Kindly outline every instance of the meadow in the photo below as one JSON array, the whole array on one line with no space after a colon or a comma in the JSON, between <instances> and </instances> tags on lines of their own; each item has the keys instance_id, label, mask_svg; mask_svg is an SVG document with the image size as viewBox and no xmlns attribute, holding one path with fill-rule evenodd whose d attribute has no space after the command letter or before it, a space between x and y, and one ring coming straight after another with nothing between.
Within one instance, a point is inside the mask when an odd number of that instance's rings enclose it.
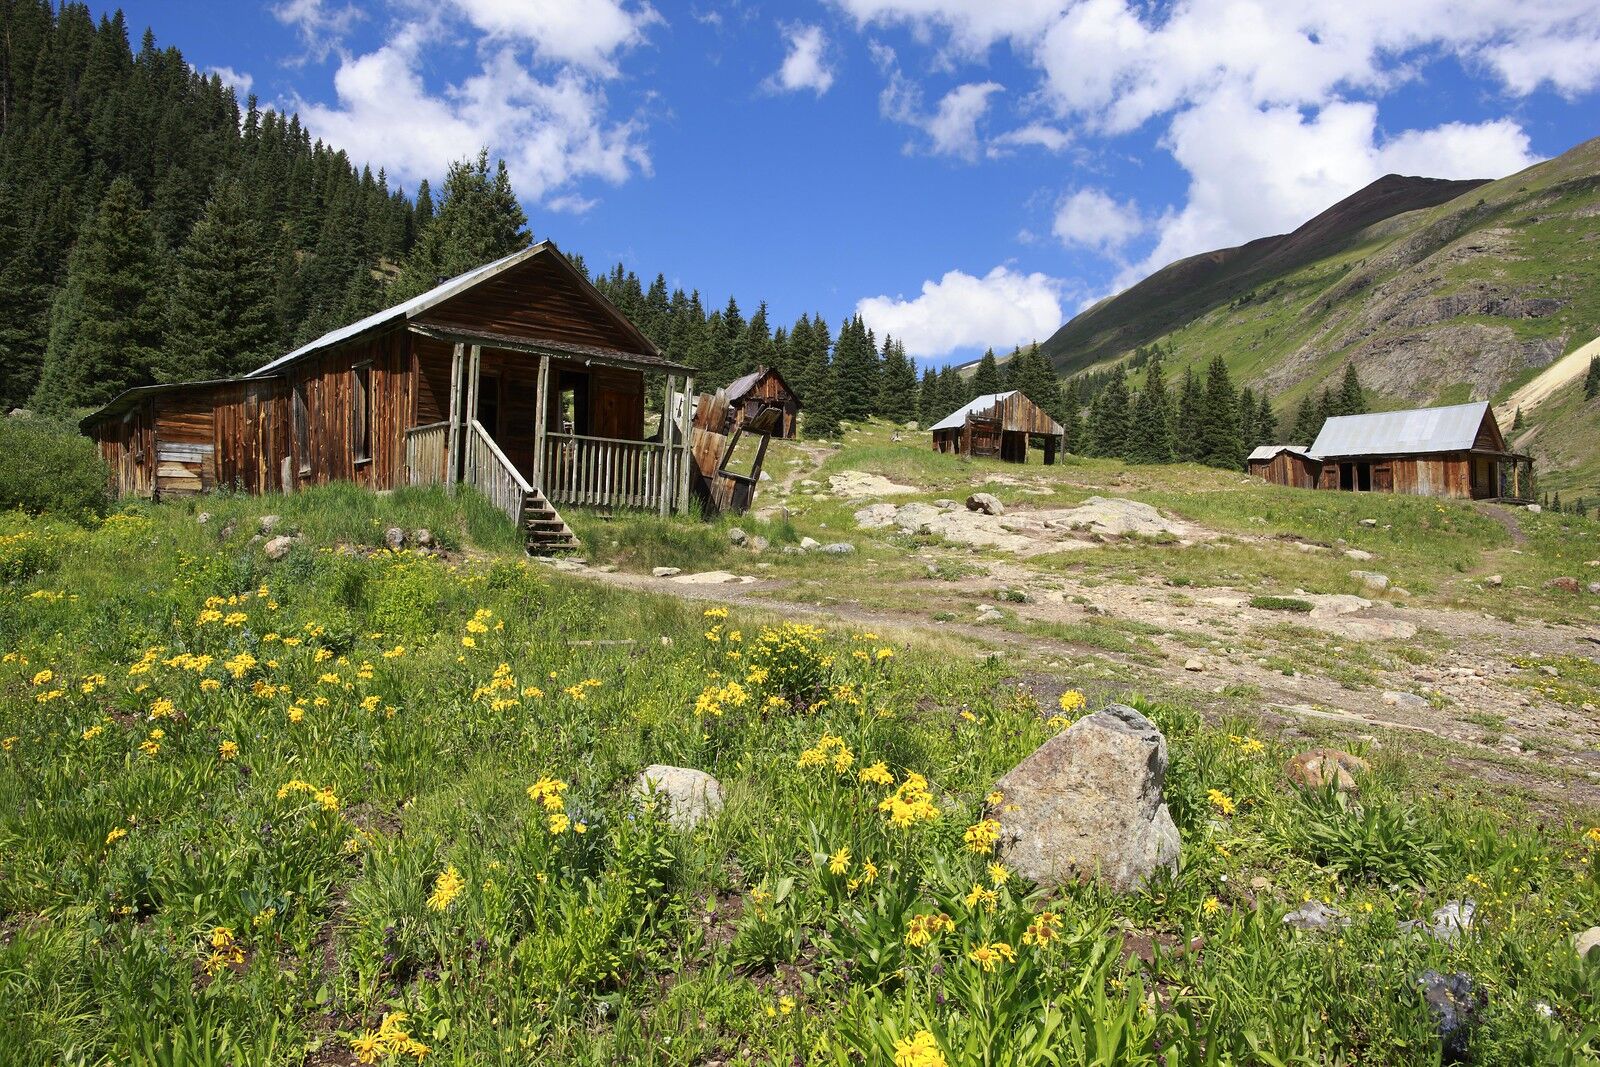
<instances>
[{"instance_id":1,"label":"meadow","mask_svg":"<svg viewBox=\"0 0 1600 1067\"><path fill-rule=\"evenodd\" d=\"M1374 765L1356 798L1293 789L1282 771L1293 751L1247 717L1208 719L1184 699L978 657L959 636L885 634L619 590L568 577L519 556L513 531L471 495L403 491L382 499L340 487L272 500L281 528L304 534L283 560L269 563L253 535L267 502L223 496L177 505L127 505L102 519L5 516L0 526L0 1062L10 1064L793 1064L1435 1064L1448 1053L1418 981L1426 970L1469 974L1482 1003L1447 1055L1495 1065L1600 1063L1600 960L1580 960L1568 938L1600 920L1600 826L1475 802L1417 783L1403 747L1360 750ZM1136 705L1165 730L1171 755L1166 798L1184 840L1180 869L1133 894L1026 884L990 851L993 782L1043 741L1113 698ZM659 762L703 769L723 782L725 810L691 830L674 830L659 802L632 789L641 768ZM598 547L663 557L724 541L720 528L642 520L611 525ZM1404 925L1465 899L1478 905L1471 928L1451 941ZM375 549L386 525L427 526L446 551L432 556ZM1339 909L1348 925L1295 930L1282 917L1313 899Z\"/></svg>"}]
</instances>

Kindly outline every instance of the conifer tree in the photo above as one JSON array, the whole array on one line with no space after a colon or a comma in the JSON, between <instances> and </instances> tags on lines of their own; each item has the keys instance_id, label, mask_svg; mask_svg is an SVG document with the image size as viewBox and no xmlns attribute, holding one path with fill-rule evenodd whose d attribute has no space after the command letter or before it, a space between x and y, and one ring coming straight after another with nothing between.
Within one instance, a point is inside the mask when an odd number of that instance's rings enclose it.
<instances>
[{"instance_id":1,"label":"conifer tree","mask_svg":"<svg viewBox=\"0 0 1600 1067\"><path fill-rule=\"evenodd\" d=\"M1085 449L1083 423L1075 388L1069 384L1064 390L1065 394L1061 417L1057 420L1063 426L1063 450L1069 453L1083 453Z\"/></svg>"},{"instance_id":2,"label":"conifer tree","mask_svg":"<svg viewBox=\"0 0 1600 1067\"><path fill-rule=\"evenodd\" d=\"M1515 411L1514 417L1511 429L1515 431L1523 429L1525 425L1522 409L1519 405Z\"/></svg>"},{"instance_id":3,"label":"conifer tree","mask_svg":"<svg viewBox=\"0 0 1600 1067\"><path fill-rule=\"evenodd\" d=\"M879 400L880 372L875 344L858 315L843 322L835 347L833 363L833 379L838 415L841 420L862 421L874 414Z\"/></svg>"},{"instance_id":4,"label":"conifer tree","mask_svg":"<svg viewBox=\"0 0 1600 1067\"><path fill-rule=\"evenodd\" d=\"M1367 413L1368 409L1354 363L1348 363L1346 367L1340 391L1335 404L1337 415L1357 415Z\"/></svg>"},{"instance_id":5,"label":"conifer tree","mask_svg":"<svg viewBox=\"0 0 1600 1067\"><path fill-rule=\"evenodd\" d=\"M403 299L434 287L442 279L453 277L528 246L532 238L527 230L527 219L512 190L504 161L500 161L491 176L486 149L474 161L462 160L449 166L435 216L419 235L396 283L395 298Z\"/></svg>"},{"instance_id":6,"label":"conifer tree","mask_svg":"<svg viewBox=\"0 0 1600 1067\"><path fill-rule=\"evenodd\" d=\"M236 179L220 183L178 254L170 311L170 330L153 375L159 381L195 380L246 373L277 355L277 332L274 311L274 258L272 246ZM374 282L363 303L382 297Z\"/></svg>"},{"instance_id":7,"label":"conifer tree","mask_svg":"<svg viewBox=\"0 0 1600 1067\"><path fill-rule=\"evenodd\" d=\"M1242 387L1239 392L1237 405L1239 418L1239 435L1241 444L1246 454L1252 447L1257 433L1256 420L1258 411L1255 394L1249 387Z\"/></svg>"},{"instance_id":8,"label":"conifer tree","mask_svg":"<svg viewBox=\"0 0 1600 1067\"><path fill-rule=\"evenodd\" d=\"M916 370L905 353L903 344L886 336L883 346L883 359L877 413L894 423L905 423L918 418Z\"/></svg>"},{"instance_id":9,"label":"conifer tree","mask_svg":"<svg viewBox=\"0 0 1600 1067\"><path fill-rule=\"evenodd\" d=\"M153 223L131 180L117 178L87 220L70 257L67 280L51 312L51 332L33 405L47 412L62 412L77 405L101 405L126 388L149 383L163 344L166 318L165 265Z\"/></svg>"},{"instance_id":10,"label":"conifer tree","mask_svg":"<svg viewBox=\"0 0 1600 1067\"><path fill-rule=\"evenodd\" d=\"M837 393L834 371L829 354L830 341L826 321L819 316L811 322L809 354L806 373L807 391L803 397L802 429L806 436L818 438L837 436L840 432Z\"/></svg>"},{"instance_id":11,"label":"conifer tree","mask_svg":"<svg viewBox=\"0 0 1600 1067\"><path fill-rule=\"evenodd\" d=\"M1199 460L1209 465L1224 468L1242 467L1244 455L1239 430L1238 401L1225 363L1220 354L1213 357L1207 371L1204 397L1199 428Z\"/></svg>"},{"instance_id":12,"label":"conifer tree","mask_svg":"<svg viewBox=\"0 0 1600 1067\"><path fill-rule=\"evenodd\" d=\"M1176 459L1186 462L1196 462L1201 460L1201 428L1205 403L1203 388L1192 367L1186 367L1177 404L1177 431L1174 442Z\"/></svg>"},{"instance_id":13,"label":"conifer tree","mask_svg":"<svg viewBox=\"0 0 1600 1067\"><path fill-rule=\"evenodd\" d=\"M1278 443L1279 433L1278 420L1265 387L1263 387L1260 397L1257 418L1255 423L1257 435L1254 441L1250 443L1252 448L1259 446Z\"/></svg>"},{"instance_id":14,"label":"conifer tree","mask_svg":"<svg viewBox=\"0 0 1600 1067\"><path fill-rule=\"evenodd\" d=\"M1141 463L1167 463L1173 459L1171 428L1169 422L1170 401L1165 383L1161 358L1158 353L1148 361L1146 380L1133 406L1131 421L1128 428L1126 455L1129 460Z\"/></svg>"},{"instance_id":15,"label":"conifer tree","mask_svg":"<svg viewBox=\"0 0 1600 1067\"><path fill-rule=\"evenodd\" d=\"M936 410L936 421L943 418L963 406L967 401L966 391L967 385L953 365L947 365L939 371L939 400Z\"/></svg>"},{"instance_id":16,"label":"conifer tree","mask_svg":"<svg viewBox=\"0 0 1600 1067\"><path fill-rule=\"evenodd\" d=\"M1130 445L1130 399L1125 370L1120 365L1112 371L1109 381L1096 395L1090 406L1089 421L1089 433L1093 455L1106 457L1126 456Z\"/></svg>"},{"instance_id":17,"label":"conifer tree","mask_svg":"<svg viewBox=\"0 0 1600 1067\"><path fill-rule=\"evenodd\" d=\"M1299 404L1290 436L1293 438L1293 443L1308 447L1312 445L1320 431L1323 420L1319 414L1314 400L1309 393Z\"/></svg>"},{"instance_id":18,"label":"conifer tree","mask_svg":"<svg viewBox=\"0 0 1600 1067\"><path fill-rule=\"evenodd\" d=\"M979 362L969 382L967 399L973 399L980 396L996 393L1003 390L1003 383L998 363L992 349L987 349Z\"/></svg>"},{"instance_id":19,"label":"conifer tree","mask_svg":"<svg viewBox=\"0 0 1600 1067\"><path fill-rule=\"evenodd\" d=\"M940 410L940 391L937 371L931 367L925 367L919 384L917 397L918 405L918 421L921 428L926 429L941 418L943 414Z\"/></svg>"}]
</instances>

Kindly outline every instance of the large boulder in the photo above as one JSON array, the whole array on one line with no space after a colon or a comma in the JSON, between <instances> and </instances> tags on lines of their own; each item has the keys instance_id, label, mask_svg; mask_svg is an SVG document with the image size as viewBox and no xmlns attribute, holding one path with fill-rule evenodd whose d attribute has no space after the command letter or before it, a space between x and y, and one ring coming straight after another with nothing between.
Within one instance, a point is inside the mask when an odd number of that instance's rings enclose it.
<instances>
[{"instance_id":1,"label":"large boulder","mask_svg":"<svg viewBox=\"0 0 1600 1067\"><path fill-rule=\"evenodd\" d=\"M895 524L896 510L895 505L884 502L879 502L857 510L854 514L854 518L858 527L865 529L885 528Z\"/></svg>"},{"instance_id":2,"label":"large boulder","mask_svg":"<svg viewBox=\"0 0 1600 1067\"><path fill-rule=\"evenodd\" d=\"M1293 757L1286 766L1286 774L1292 783L1303 788L1322 789L1331 784L1340 792L1351 792L1357 788L1356 775L1370 773L1370 765L1362 758L1341 750L1329 748L1314 748Z\"/></svg>"},{"instance_id":3,"label":"large boulder","mask_svg":"<svg viewBox=\"0 0 1600 1067\"><path fill-rule=\"evenodd\" d=\"M999 846L1004 862L1026 878L1047 885L1092 878L1116 892L1138 889L1160 867L1176 867L1181 841L1164 801L1163 788L1168 761L1166 741L1157 727L1135 709L1114 703L1050 739L1000 779L995 788L1003 795L1002 808L994 815L1002 824Z\"/></svg>"},{"instance_id":4,"label":"large boulder","mask_svg":"<svg viewBox=\"0 0 1600 1067\"><path fill-rule=\"evenodd\" d=\"M991 494L979 492L969 495L965 503L968 510L994 516L1003 515L1005 510L1001 501Z\"/></svg>"},{"instance_id":5,"label":"large boulder","mask_svg":"<svg viewBox=\"0 0 1600 1067\"><path fill-rule=\"evenodd\" d=\"M1187 525L1174 519L1164 518L1156 508L1144 503L1127 499L1092 496L1073 508L1056 512L1052 522L1068 529L1080 529L1095 533L1119 536L1139 535L1152 537L1170 535L1182 537L1189 533Z\"/></svg>"},{"instance_id":6,"label":"large boulder","mask_svg":"<svg viewBox=\"0 0 1600 1067\"><path fill-rule=\"evenodd\" d=\"M645 768L636 781L634 791L643 800L664 805L664 813L675 828L682 830L692 829L704 820L714 817L723 809L722 785L715 777L693 768L657 764Z\"/></svg>"},{"instance_id":7,"label":"large boulder","mask_svg":"<svg viewBox=\"0 0 1600 1067\"><path fill-rule=\"evenodd\" d=\"M276 561L283 559L294 545L295 539L289 536L280 535L272 538L266 542L263 548L264 553L269 560Z\"/></svg>"},{"instance_id":8,"label":"large boulder","mask_svg":"<svg viewBox=\"0 0 1600 1067\"><path fill-rule=\"evenodd\" d=\"M893 521L902 531L911 534L925 534L931 532L931 524L944 514L943 509L924 503L911 503L902 506L896 510Z\"/></svg>"}]
</instances>

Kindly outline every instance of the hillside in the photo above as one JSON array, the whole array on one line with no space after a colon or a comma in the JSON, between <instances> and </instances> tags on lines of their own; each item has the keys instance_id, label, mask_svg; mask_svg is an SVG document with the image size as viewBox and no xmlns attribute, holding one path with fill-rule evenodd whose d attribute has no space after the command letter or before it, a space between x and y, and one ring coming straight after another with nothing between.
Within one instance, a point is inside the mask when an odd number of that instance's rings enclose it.
<instances>
[{"instance_id":1,"label":"hillside","mask_svg":"<svg viewBox=\"0 0 1600 1067\"><path fill-rule=\"evenodd\" d=\"M1162 340L1174 344L1180 369L1222 354L1239 381L1267 389L1282 409L1353 362L1380 407L1505 398L1555 360L1600 333L1600 287L1595 286L1593 262L1600 245L1600 140L1591 140L1554 159L1498 181L1457 183L1390 176L1344 200L1290 234L1180 261L1071 320L1044 345L1055 366L1069 374L1112 360L1141 344ZM1527 416L1529 433L1518 439L1534 451L1546 488L1592 492L1600 481L1600 410L1567 387Z\"/></svg>"}]
</instances>

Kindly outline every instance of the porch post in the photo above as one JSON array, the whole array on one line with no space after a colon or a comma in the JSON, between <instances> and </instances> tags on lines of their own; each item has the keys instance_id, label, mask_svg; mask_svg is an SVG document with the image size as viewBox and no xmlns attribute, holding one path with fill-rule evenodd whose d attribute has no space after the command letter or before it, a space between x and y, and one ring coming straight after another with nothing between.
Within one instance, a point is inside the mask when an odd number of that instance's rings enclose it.
<instances>
[{"instance_id":1,"label":"porch post","mask_svg":"<svg viewBox=\"0 0 1600 1067\"><path fill-rule=\"evenodd\" d=\"M677 498L677 509L679 514L687 514L689 507L689 487L690 467L692 460L692 425L695 397L693 375L688 375L685 380L683 409L681 415L681 435L679 443L679 461Z\"/></svg>"},{"instance_id":2,"label":"porch post","mask_svg":"<svg viewBox=\"0 0 1600 1067\"><path fill-rule=\"evenodd\" d=\"M473 455L472 436L475 432L472 427L477 417L481 349L478 345L472 345L469 350L467 379L466 384L466 408L462 419L463 439L463 456ZM465 479L476 483L476 469L463 471Z\"/></svg>"},{"instance_id":3,"label":"porch post","mask_svg":"<svg viewBox=\"0 0 1600 1067\"><path fill-rule=\"evenodd\" d=\"M665 380L665 392L661 420L661 435L663 447L660 468L657 473L657 483L659 499L658 504L660 517L664 517L669 513L672 493L668 487L676 483L676 470L672 461L673 455L672 439L673 435L672 421L673 417L672 404L676 376L668 373Z\"/></svg>"},{"instance_id":4,"label":"porch post","mask_svg":"<svg viewBox=\"0 0 1600 1067\"><path fill-rule=\"evenodd\" d=\"M455 343L453 350L451 369L449 404L449 426L446 447L446 484L450 486L452 492L458 479L460 448L460 389L463 359L465 347L463 343Z\"/></svg>"},{"instance_id":5,"label":"porch post","mask_svg":"<svg viewBox=\"0 0 1600 1067\"><path fill-rule=\"evenodd\" d=\"M549 356L542 353L539 358L539 367L536 387L535 440L533 464L531 479L533 486L543 491L547 427L548 399Z\"/></svg>"}]
</instances>

